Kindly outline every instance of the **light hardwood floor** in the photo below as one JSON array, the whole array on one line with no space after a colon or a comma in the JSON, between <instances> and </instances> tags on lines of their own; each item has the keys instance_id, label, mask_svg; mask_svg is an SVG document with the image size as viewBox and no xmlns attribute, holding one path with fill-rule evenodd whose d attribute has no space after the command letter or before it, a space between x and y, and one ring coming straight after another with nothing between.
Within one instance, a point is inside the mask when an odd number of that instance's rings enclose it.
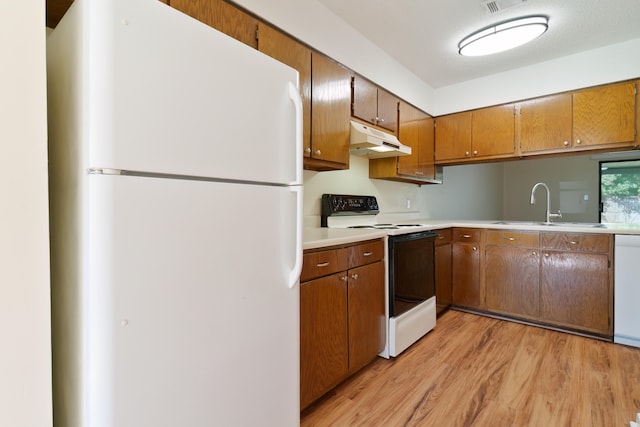
<instances>
[{"instance_id":1,"label":"light hardwood floor","mask_svg":"<svg viewBox=\"0 0 640 427\"><path fill-rule=\"evenodd\" d=\"M633 348L568 334L462 312L450 310L438 319L436 328L398 357L390 360L380 358L329 393L302 413L301 426L490 426L494 427L509 426L591 426L606 427L627 426L640 410L640 349Z\"/></svg>"}]
</instances>

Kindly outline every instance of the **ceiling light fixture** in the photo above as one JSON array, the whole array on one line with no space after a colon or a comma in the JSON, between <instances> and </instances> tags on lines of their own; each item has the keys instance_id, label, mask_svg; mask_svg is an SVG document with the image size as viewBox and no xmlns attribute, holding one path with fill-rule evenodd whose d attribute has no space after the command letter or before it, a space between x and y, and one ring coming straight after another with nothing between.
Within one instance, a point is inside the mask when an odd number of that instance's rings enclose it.
<instances>
[{"instance_id":1,"label":"ceiling light fixture","mask_svg":"<svg viewBox=\"0 0 640 427\"><path fill-rule=\"evenodd\" d=\"M488 55L508 50L524 44L542 35L548 29L548 18L545 16L530 16L515 19L499 23L478 31L463 39L458 45L460 55L469 56L479 56Z\"/></svg>"}]
</instances>

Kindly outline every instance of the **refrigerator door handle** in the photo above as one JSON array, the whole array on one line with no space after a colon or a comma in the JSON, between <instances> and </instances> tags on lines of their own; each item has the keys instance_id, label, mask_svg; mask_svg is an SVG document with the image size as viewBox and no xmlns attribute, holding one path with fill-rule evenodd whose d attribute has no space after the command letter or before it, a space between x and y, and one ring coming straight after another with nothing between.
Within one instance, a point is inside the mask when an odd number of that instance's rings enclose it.
<instances>
[{"instance_id":1,"label":"refrigerator door handle","mask_svg":"<svg viewBox=\"0 0 640 427\"><path fill-rule=\"evenodd\" d=\"M290 82L289 83L289 96L295 107L296 142L296 171L295 182L291 183L293 185L302 185L303 181L302 175L303 165L303 110L302 99L297 86Z\"/></svg>"},{"instance_id":2,"label":"refrigerator door handle","mask_svg":"<svg viewBox=\"0 0 640 427\"><path fill-rule=\"evenodd\" d=\"M302 229L303 205L303 186L290 186L291 191L296 193L296 222L295 231L296 235L295 242L295 258L294 265L291 270L288 284L289 288L295 287L299 282L302 266L303 254L302 241L303 227Z\"/></svg>"}]
</instances>

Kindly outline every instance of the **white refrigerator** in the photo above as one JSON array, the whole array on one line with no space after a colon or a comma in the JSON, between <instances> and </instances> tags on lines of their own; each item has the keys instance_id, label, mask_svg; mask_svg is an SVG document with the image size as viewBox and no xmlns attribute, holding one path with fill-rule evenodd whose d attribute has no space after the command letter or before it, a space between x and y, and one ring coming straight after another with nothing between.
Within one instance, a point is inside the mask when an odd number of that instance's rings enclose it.
<instances>
[{"instance_id":1,"label":"white refrigerator","mask_svg":"<svg viewBox=\"0 0 640 427\"><path fill-rule=\"evenodd\" d=\"M301 241L302 178L301 109L296 71L155 0L76 0L48 39L48 57L52 286L53 396L55 425L68 427L253 426L294 426L299 424L299 278L302 254Z\"/></svg>"}]
</instances>

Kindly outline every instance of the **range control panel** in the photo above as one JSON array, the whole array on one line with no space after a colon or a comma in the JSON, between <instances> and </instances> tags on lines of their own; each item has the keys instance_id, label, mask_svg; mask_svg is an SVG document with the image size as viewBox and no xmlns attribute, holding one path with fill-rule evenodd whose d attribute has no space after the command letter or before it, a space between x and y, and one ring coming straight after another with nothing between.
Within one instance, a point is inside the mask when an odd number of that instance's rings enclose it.
<instances>
[{"instance_id":1,"label":"range control panel","mask_svg":"<svg viewBox=\"0 0 640 427\"><path fill-rule=\"evenodd\" d=\"M379 211L378 203L374 196L343 195L323 194L322 198L321 215L321 226L326 227L326 217L334 215L376 215Z\"/></svg>"}]
</instances>

